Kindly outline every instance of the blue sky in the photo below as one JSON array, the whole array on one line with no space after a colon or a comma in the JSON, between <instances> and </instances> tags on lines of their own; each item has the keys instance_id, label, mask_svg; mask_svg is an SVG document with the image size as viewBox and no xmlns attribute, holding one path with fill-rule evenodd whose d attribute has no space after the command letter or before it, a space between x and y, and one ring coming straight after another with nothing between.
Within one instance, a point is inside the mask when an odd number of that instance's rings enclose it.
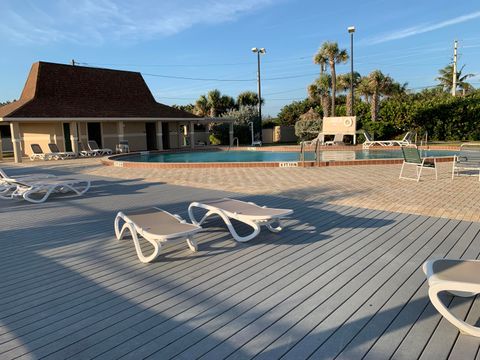
<instances>
[{"instance_id":1,"label":"blue sky","mask_svg":"<svg viewBox=\"0 0 480 360\"><path fill-rule=\"evenodd\" d=\"M459 64L466 64L465 71L477 75L469 81L480 87L480 5L479 1L409 0L396 1L380 0L349 1L239 0L178 0L174 1L136 0L0 0L0 41L2 45L0 60L0 101L18 99L31 64L40 60L67 64L71 59L92 66L138 71L142 73L157 101L167 104L187 104L214 88L234 97L243 90L256 91L256 56L250 52L252 47L265 47L268 53L262 57L262 89L265 100L264 113L275 116L283 105L305 97L307 85L313 82L320 69L311 61L314 54L323 41L337 41L341 47L349 49L350 41L346 28L355 25L355 69L364 75L377 68L413 89L434 85L438 69L448 64L452 58L454 38L459 40ZM349 72L349 64L338 66L338 73ZM204 80L179 79L171 77L195 78Z\"/></svg>"}]
</instances>

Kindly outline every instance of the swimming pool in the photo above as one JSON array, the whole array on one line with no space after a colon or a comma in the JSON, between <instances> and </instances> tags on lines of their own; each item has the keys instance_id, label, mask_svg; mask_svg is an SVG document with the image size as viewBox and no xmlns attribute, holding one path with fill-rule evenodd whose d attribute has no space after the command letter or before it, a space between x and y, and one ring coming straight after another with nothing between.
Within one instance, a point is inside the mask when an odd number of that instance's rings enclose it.
<instances>
[{"instance_id":1,"label":"swimming pool","mask_svg":"<svg viewBox=\"0 0 480 360\"><path fill-rule=\"evenodd\" d=\"M285 162L295 162L299 161L299 152L252 151L200 151L198 152L155 153L140 153L128 155L123 155L114 160L129 162L156 163L239 163L272 162L278 163ZM402 159L402 154L401 150L369 150L335 151L329 150L320 152L320 161L346 161L359 160L382 159ZM450 157L456 154L456 151L450 150L422 150L422 156L435 157ZM311 152L306 152L305 161L311 161L315 160L315 154Z\"/></svg>"}]
</instances>

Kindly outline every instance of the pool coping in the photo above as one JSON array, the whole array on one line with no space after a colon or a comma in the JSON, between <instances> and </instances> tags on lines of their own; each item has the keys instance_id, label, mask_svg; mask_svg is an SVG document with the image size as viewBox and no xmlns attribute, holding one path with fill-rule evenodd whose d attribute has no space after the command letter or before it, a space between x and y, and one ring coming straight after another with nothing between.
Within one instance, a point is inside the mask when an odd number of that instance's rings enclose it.
<instances>
[{"instance_id":1,"label":"pool coping","mask_svg":"<svg viewBox=\"0 0 480 360\"><path fill-rule=\"evenodd\" d=\"M117 154L101 159L102 165L126 168L149 168L153 169L158 168L164 169L181 168L229 168L252 167L274 168L275 167L311 167L316 166L320 167L337 166L386 165L403 163L403 159L399 158L391 159L370 159L348 160L310 161L261 162L197 162L183 163L141 162L121 161L120 159L127 154ZM362 146L331 146L324 150L331 151L354 151L363 150ZM279 150L277 146L257 148L252 151L295 151L299 146L283 147ZM224 151L228 149L238 151L252 149L249 147L241 147L229 149L224 147L218 148L205 147L198 151L212 151L210 150ZM172 151L131 152L128 155L151 153L191 152L191 149L176 149ZM429 146L428 149L433 150L458 150L458 146ZM453 156L435 157L437 162L449 162L453 161ZM383 147L369 148L369 150L398 150L398 147L393 146ZM426 147L418 147L422 150Z\"/></svg>"}]
</instances>

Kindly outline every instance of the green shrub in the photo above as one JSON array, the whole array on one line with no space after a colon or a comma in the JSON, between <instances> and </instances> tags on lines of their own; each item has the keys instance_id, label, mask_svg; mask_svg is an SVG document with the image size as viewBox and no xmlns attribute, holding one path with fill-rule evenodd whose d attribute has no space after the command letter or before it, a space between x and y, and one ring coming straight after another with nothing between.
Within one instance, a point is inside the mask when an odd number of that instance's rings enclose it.
<instances>
[{"instance_id":1,"label":"green shrub","mask_svg":"<svg viewBox=\"0 0 480 360\"><path fill-rule=\"evenodd\" d=\"M322 120L318 119L308 119L304 120L300 120L295 123L295 133L298 138L302 141L314 139L322 129Z\"/></svg>"}]
</instances>

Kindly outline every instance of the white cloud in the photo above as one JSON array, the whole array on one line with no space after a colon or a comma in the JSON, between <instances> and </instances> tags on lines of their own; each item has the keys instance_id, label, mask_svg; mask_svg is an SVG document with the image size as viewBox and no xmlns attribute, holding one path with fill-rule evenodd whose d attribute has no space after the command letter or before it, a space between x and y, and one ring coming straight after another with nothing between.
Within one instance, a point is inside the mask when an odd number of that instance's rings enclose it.
<instances>
[{"instance_id":1,"label":"white cloud","mask_svg":"<svg viewBox=\"0 0 480 360\"><path fill-rule=\"evenodd\" d=\"M400 39L432 31L453 25L461 23L478 18L480 17L480 11L479 11L457 17L444 21L433 24L423 24L406 28L367 39L363 39L363 43L373 44L377 44Z\"/></svg>"},{"instance_id":2,"label":"white cloud","mask_svg":"<svg viewBox=\"0 0 480 360\"><path fill-rule=\"evenodd\" d=\"M135 1L121 0L79 0L73 3L68 0L58 0L50 2L47 7L38 8L38 3L31 1L21 8L15 0L7 0L0 7L2 18L0 25L0 39L29 43L71 42L100 44L111 40L132 41L143 40L174 35L197 25L206 24L216 24L235 20L242 16L260 9L273 3L273 0L206 0L202 1L188 0L180 0L169 2L150 0Z\"/></svg>"}]
</instances>

